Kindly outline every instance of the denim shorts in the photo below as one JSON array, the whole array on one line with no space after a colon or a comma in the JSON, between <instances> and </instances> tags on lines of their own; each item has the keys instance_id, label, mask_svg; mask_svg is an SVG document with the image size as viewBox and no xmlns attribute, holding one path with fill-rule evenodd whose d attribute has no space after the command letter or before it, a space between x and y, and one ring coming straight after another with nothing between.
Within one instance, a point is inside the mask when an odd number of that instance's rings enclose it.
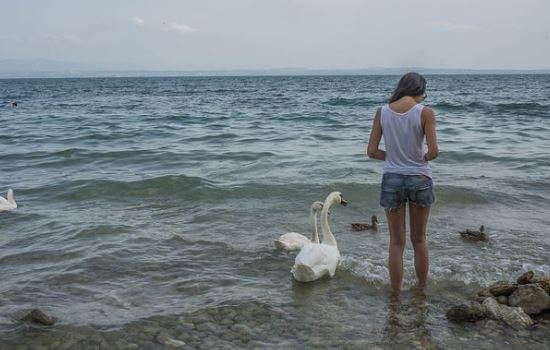
<instances>
[{"instance_id":1,"label":"denim shorts","mask_svg":"<svg viewBox=\"0 0 550 350\"><path fill-rule=\"evenodd\" d=\"M408 201L412 204L421 207L429 207L435 200L435 196L433 190L433 184L432 179L424 175L405 175L393 173L384 173L382 181L381 190L380 205L387 209L394 209L399 208Z\"/></svg>"}]
</instances>

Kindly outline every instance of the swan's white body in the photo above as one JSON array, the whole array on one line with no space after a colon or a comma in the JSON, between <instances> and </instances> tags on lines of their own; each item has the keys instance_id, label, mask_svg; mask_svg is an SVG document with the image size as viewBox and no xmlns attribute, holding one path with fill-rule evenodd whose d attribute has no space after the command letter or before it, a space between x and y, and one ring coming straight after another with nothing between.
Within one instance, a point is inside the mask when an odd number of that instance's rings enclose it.
<instances>
[{"instance_id":1,"label":"swan's white body","mask_svg":"<svg viewBox=\"0 0 550 350\"><path fill-rule=\"evenodd\" d=\"M17 204L15 201L12 188L7 191L7 195L6 198L0 196L0 211L5 211L12 210L17 208Z\"/></svg>"},{"instance_id":2,"label":"swan's white body","mask_svg":"<svg viewBox=\"0 0 550 350\"><path fill-rule=\"evenodd\" d=\"M277 249L282 249L291 251L296 250L300 250L305 244L310 243L314 243L318 244L319 240L317 228L317 212L321 210L324 203L316 201L312 205L310 209L310 218L312 233L311 239L309 239L303 235L295 232L291 232L281 235L278 239L274 240L274 244Z\"/></svg>"},{"instance_id":3,"label":"swan's white body","mask_svg":"<svg viewBox=\"0 0 550 350\"><path fill-rule=\"evenodd\" d=\"M308 243L301 249L295 260L295 263L291 271L296 280L302 282L308 282L316 280L327 274L332 278L335 274L336 268L339 262L340 256L336 241L330 229L328 221L328 209L335 203L340 203L346 206L346 202L343 198L340 192L332 192L325 201L321 214L321 228L323 236L323 242L320 244Z\"/></svg>"}]
</instances>

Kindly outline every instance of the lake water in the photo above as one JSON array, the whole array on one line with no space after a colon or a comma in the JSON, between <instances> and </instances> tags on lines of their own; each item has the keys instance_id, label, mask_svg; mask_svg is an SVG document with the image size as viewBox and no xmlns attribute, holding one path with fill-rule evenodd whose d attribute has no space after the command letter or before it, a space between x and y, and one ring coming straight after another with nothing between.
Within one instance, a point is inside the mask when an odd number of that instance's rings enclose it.
<instances>
[{"instance_id":1,"label":"lake water","mask_svg":"<svg viewBox=\"0 0 550 350\"><path fill-rule=\"evenodd\" d=\"M452 324L444 316L449 306L471 296L480 287L496 280L513 280L527 270L550 275L550 75L438 75L428 77L428 99L424 102L436 112L440 157L432 163L436 197L428 227L431 267L427 297L416 294L410 242L406 247L404 292L400 302L390 302L387 265L388 229L384 224L377 233L353 233L349 228L350 222L367 221L374 213L384 222L384 213L378 204L382 162L366 158L365 149L376 108L387 102L399 76L220 77L36 79L0 80L0 101L18 100L18 107L0 107L0 164L0 192L13 187L20 208L0 214L0 349L98 349L166 348L180 346L205 349L230 348L468 349L549 349L548 325L517 332L489 319L475 324ZM295 282L290 272L296 254L274 250L271 240L288 231L309 232L308 211L312 201L323 200L332 191L341 191L350 205L331 208L330 223L343 258L334 278L307 284ZM35 307L59 318L54 328L26 326L17 319ZM492 241L480 244L462 241L458 231L483 225Z\"/></svg>"}]
</instances>

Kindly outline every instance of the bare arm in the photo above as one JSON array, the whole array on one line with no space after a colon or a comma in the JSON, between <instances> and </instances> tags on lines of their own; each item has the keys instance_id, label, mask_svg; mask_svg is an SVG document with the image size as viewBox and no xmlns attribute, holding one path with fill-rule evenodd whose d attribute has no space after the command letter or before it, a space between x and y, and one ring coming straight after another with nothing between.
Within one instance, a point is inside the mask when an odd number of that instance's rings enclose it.
<instances>
[{"instance_id":1,"label":"bare arm","mask_svg":"<svg viewBox=\"0 0 550 350\"><path fill-rule=\"evenodd\" d=\"M438 157L439 151L437 143L436 130L436 122L435 115L432 109L424 107L422 111L422 115L424 130L426 137L427 148L427 152L424 156L425 161L430 161L435 159Z\"/></svg>"},{"instance_id":2,"label":"bare arm","mask_svg":"<svg viewBox=\"0 0 550 350\"><path fill-rule=\"evenodd\" d=\"M367 150L367 154L369 158L381 160L385 160L385 151L379 149L379 145L382 137L382 128L380 119L381 117L381 111L382 110L378 109L375 115L373 125L369 139Z\"/></svg>"}]
</instances>

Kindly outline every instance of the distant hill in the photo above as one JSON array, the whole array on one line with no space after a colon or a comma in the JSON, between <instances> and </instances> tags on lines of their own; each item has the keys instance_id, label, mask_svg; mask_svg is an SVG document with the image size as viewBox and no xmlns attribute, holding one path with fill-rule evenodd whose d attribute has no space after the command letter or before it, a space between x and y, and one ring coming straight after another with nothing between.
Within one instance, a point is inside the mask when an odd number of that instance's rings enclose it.
<instances>
[{"instance_id":1,"label":"distant hill","mask_svg":"<svg viewBox=\"0 0 550 350\"><path fill-rule=\"evenodd\" d=\"M110 70L87 64L50 60L25 60L5 59L0 61L0 79L19 78L53 78L76 77L138 77L161 76L274 76L297 75L400 75L409 71L415 71L425 74L441 74L445 75L452 74L550 74L550 69L540 70L504 70L500 69L490 70L462 69L424 68L423 67L391 68L382 67L376 68L352 69L319 69L297 68L255 69L213 70Z\"/></svg>"}]
</instances>

